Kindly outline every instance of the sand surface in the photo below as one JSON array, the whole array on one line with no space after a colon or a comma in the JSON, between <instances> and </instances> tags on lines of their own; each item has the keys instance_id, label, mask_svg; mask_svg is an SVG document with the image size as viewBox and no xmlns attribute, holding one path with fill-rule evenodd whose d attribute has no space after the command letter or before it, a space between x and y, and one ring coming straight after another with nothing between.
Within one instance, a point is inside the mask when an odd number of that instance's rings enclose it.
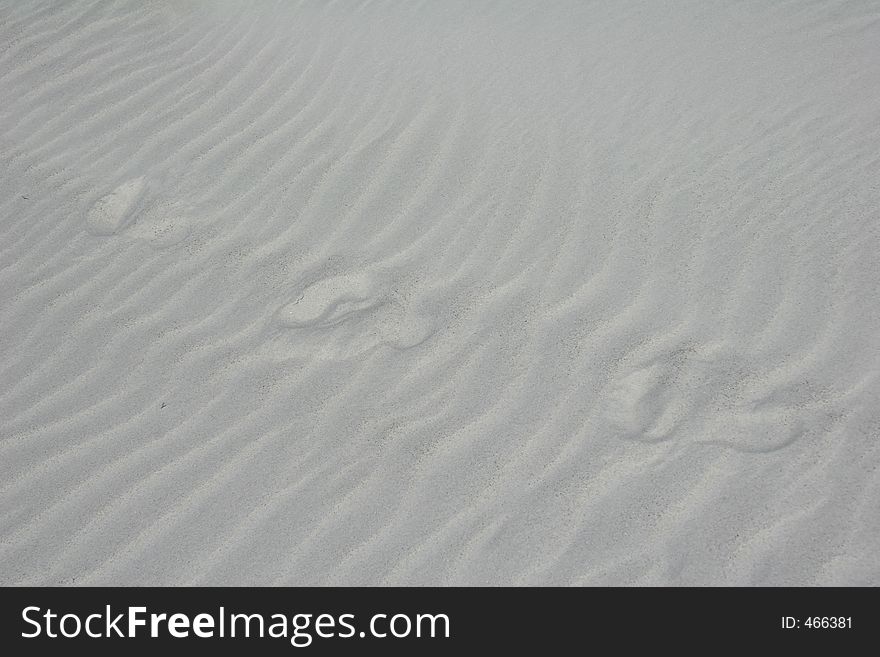
<instances>
[{"instance_id":1,"label":"sand surface","mask_svg":"<svg viewBox=\"0 0 880 657\"><path fill-rule=\"evenodd\" d=\"M0 2L0 583L10 584L880 584L880 4L872 0L368 1L253 2L162 1L34 2Z\"/></svg>"}]
</instances>

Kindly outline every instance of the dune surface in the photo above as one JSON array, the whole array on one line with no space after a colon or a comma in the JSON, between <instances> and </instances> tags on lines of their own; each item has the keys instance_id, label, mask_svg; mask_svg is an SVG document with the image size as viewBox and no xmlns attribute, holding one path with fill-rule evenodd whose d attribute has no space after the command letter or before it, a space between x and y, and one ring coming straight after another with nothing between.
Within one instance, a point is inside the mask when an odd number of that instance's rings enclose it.
<instances>
[{"instance_id":1,"label":"dune surface","mask_svg":"<svg viewBox=\"0 0 880 657\"><path fill-rule=\"evenodd\" d=\"M484 1L476 0L145 1L6 2L0 6L0 578L2 584L878 585L880 576L880 3L855 0Z\"/></svg>"}]
</instances>

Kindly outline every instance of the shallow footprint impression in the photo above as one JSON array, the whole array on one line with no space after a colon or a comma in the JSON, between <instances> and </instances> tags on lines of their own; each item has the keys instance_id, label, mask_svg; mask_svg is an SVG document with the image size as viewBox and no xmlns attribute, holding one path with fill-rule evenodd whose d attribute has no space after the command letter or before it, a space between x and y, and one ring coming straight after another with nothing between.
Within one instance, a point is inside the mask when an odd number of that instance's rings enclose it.
<instances>
[{"instance_id":1,"label":"shallow footprint impression","mask_svg":"<svg viewBox=\"0 0 880 657\"><path fill-rule=\"evenodd\" d=\"M750 452L770 452L788 445L805 434L808 416L813 427L824 427L836 416L830 401L819 400L809 409L797 400L786 403L774 402L774 395L762 391L779 389L785 382L765 381L758 373L760 368L746 357L720 345L698 347L690 346L666 352L622 372L608 386L605 421L611 432L625 439L649 443L683 440L696 444L717 444L737 451Z\"/></svg>"},{"instance_id":2,"label":"shallow footprint impression","mask_svg":"<svg viewBox=\"0 0 880 657\"><path fill-rule=\"evenodd\" d=\"M114 234L125 228L134 221L136 213L145 195L147 185L145 177L141 176L122 183L109 193L101 197L91 208L88 212L86 221L89 231L96 235L104 236Z\"/></svg>"},{"instance_id":3,"label":"shallow footprint impression","mask_svg":"<svg viewBox=\"0 0 880 657\"><path fill-rule=\"evenodd\" d=\"M399 350L410 348L422 343L434 332L428 319L412 312L396 297L383 276L367 273L354 273L331 276L309 284L297 294L294 300L281 307L274 317L272 334L276 342L283 345L281 353L289 356L335 360L343 360L355 357L378 346L385 346Z\"/></svg>"}]
</instances>

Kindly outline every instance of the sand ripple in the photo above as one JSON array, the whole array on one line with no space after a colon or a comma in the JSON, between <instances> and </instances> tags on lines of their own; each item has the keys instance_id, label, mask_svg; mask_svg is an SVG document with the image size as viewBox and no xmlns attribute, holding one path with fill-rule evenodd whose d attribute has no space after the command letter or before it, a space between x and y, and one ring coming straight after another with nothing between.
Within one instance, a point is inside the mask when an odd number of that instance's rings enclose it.
<instances>
[{"instance_id":1,"label":"sand ripple","mask_svg":"<svg viewBox=\"0 0 880 657\"><path fill-rule=\"evenodd\" d=\"M880 264L879 6L856 2L446 2L118 2L0 2L0 481L0 580L5 584L808 584L880 584Z\"/></svg>"}]
</instances>

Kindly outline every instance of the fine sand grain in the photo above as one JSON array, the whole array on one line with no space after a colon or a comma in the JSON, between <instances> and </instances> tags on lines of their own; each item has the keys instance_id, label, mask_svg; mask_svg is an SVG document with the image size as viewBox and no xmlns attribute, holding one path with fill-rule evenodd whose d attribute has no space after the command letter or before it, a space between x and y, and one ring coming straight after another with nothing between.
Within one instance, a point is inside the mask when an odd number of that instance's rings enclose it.
<instances>
[{"instance_id":1,"label":"fine sand grain","mask_svg":"<svg viewBox=\"0 0 880 657\"><path fill-rule=\"evenodd\" d=\"M568 584L880 585L880 3L870 0L349 1L3 1L0 15L0 584Z\"/></svg>"}]
</instances>

